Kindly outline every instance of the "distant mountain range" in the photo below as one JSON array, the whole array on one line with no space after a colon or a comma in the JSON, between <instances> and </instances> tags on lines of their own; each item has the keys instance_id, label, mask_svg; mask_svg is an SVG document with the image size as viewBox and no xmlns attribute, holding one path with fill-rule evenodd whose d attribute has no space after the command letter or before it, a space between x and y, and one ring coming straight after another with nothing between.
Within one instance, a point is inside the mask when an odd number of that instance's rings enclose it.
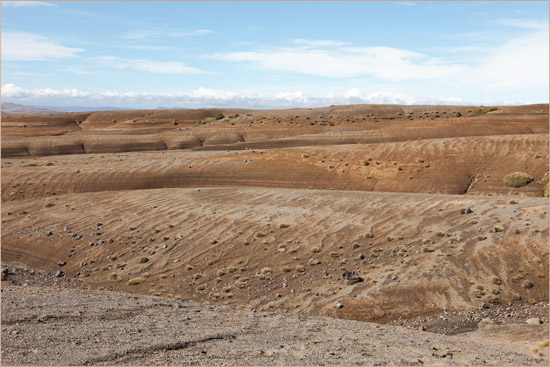
<instances>
[{"instance_id":1,"label":"distant mountain range","mask_svg":"<svg viewBox=\"0 0 550 367\"><path fill-rule=\"evenodd\" d=\"M48 107L25 105L6 102L1 102L1 112L4 113L60 113L64 111Z\"/></svg>"},{"instance_id":2,"label":"distant mountain range","mask_svg":"<svg viewBox=\"0 0 550 367\"><path fill-rule=\"evenodd\" d=\"M77 106L54 106L50 107L42 106L25 105L7 102L1 102L1 113L52 113L75 112L107 111L112 110L134 110L139 108L118 107L104 106L95 107Z\"/></svg>"}]
</instances>

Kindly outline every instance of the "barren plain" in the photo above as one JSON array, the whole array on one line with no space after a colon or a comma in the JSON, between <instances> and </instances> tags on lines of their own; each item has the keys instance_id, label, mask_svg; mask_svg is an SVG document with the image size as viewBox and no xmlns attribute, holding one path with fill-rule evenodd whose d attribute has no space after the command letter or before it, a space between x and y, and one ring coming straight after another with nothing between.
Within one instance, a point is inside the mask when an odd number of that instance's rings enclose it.
<instances>
[{"instance_id":1,"label":"barren plain","mask_svg":"<svg viewBox=\"0 0 550 367\"><path fill-rule=\"evenodd\" d=\"M548 363L548 197L549 144L548 105L508 106L431 106L355 105L311 109L271 110L218 109L119 111L48 114L2 114L2 123L2 335L2 364L237 364L315 365L330 364L407 365L542 365ZM506 176L520 172L530 176L525 182L514 183Z\"/></svg>"}]
</instances>

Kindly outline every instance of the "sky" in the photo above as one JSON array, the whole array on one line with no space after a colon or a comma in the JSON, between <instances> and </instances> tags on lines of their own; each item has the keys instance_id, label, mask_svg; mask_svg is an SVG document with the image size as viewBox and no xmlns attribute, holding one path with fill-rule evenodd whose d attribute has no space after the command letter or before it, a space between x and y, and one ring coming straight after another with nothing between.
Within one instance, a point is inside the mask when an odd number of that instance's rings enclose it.
<instances>
[{"instance_id":1,"label":"sky","mask_svg":"<svg viewBox=\"0 0 550 367\"><path fill-rule=\"evenodd\" d=\"M183 108L219 107L264 108L311 107L363 103L486 105L549 103L549 1L487 2L436 2L408 1L362 2L168 2L1 1L1 81L2 101L43 106L106 106L136 108L178 107Z\"/></svg>"}]
</instances>

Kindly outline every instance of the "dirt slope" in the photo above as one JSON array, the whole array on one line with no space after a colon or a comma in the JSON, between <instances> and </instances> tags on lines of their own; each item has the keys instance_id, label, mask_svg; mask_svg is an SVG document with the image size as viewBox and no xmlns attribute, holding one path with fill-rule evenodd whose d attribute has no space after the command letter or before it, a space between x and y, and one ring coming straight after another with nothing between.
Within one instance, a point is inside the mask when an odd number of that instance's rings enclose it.
<instances>
[{"instance_id":1,"label":"dirt slope","mask_svg":"<svg viewBox=\"0 0 550 367\"><path fill-rule=\"evenodd\" d=\"M143 293L156 293L204 301L211 301L257 309L274 309L312 314L323 314L363 320L383 320L478 307L483 303L494 304L548 299L547 199L516 198L517 204L509 204L510 199L481 197L297 190L243 189L234 187L229 191L223 188L140 190L81 194L5 202L3 208L2 254L5 259L55 271L59 261L66 261L63 271L88 283ZM341 275L346 270L360 272L365 281L349 286ZM142 276L146 281L136 286L126 286L128 279ZM470 207L474 213L462 215L460 210ZM345 306L338 310L333 307L337 301ZM150 260L140 264L142 256Z\"/></svg>"},{"instance_id":2,"label":"dirt slope","mask_svg":"<svg viewBox=\"0 0 550 367\"><path fill-rule=\"evenodd\" d=\"M157 297L139 296L125 293L69 288L37 272L32 275L25 269L10 267L14 272L2 288L2 365L266 365L521 365L544 365L546 361L538 356L524 353L510 345L500 345L479 339L471 340L460 337L445 336L397 327L326 318L285 315L274 313L254 313L217 306L211 306ZM540 334L540 326L526 325L530 334Z\"/></svg>"}]
</instances>

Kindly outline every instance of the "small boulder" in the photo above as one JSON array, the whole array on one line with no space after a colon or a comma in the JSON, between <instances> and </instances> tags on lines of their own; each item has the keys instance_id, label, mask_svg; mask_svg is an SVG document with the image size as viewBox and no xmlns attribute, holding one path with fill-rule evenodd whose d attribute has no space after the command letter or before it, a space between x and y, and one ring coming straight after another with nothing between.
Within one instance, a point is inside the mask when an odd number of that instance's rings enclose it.
<instances>
[{"instance_id":1,"label":"small boulder","mask_svg":"<svg viewBox=\"0 0 550 367\"><path fill-rule=\"evenodd\" d=\"M64 274L64 272L59 269L58 269L55 275L57 277L62 277Z\"/></svg>"},{"instance_id":2,"label":"small boulder","mask_svg":"<svg viewBox=\"0 0 550 367\"><path fill-rule=\"evenodd\" d=\"M526 320L527 325L528 324L535 325L541 324L541 320L538 318L530 318Z\"/></svg>"}]
</instances>

